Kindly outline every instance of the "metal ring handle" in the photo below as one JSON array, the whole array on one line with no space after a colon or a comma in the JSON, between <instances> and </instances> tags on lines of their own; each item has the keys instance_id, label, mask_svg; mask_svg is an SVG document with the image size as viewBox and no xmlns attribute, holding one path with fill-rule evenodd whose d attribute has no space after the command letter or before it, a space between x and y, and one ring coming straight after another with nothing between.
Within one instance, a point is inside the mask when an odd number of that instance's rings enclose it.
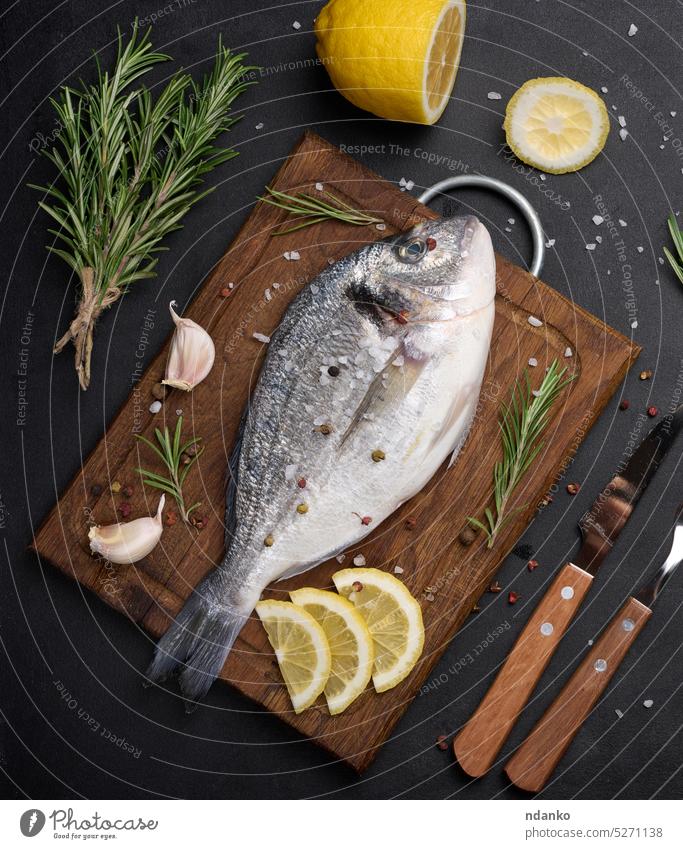
<instances>
[{"instance_id":1,"label":"metal ring handle","mask_svg":"<svg viewBox=\"0 0 683 849\"><path fill-rule=\"evenodd\" d=\"M529 270L535 276L539 275L545 259L545 248L544 233L540 217L529 201L515 188L495 178L471 175L464 175L447 178L436 183L422 193L418 199L421 203L426 204L435 196L453 188L464 186L472 186L486 188L506 196L521 212L528 224L531 231L533 243L533 258Z\"/></svg>"}]
</instances>

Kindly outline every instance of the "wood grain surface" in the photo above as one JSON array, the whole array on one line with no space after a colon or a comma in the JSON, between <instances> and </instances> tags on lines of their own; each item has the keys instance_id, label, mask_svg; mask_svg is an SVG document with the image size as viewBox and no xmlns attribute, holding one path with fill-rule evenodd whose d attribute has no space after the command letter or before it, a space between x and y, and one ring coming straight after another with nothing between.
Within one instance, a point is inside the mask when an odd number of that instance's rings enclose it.
<instances>
[{"instance_id":1,"label":"wood grain surface","mask_svg":"<svg viewBox=\"0 0 683 849\"><path fill-rule=\"evenodd\" d=\"M606 688L626 654L653 612L635 598L629 598L601 635L542 718L505 766L505 772L515 785L531 792L539 792L548 781L576 734Z\"/></svg>"},{"instance_id":2,"label":"wood grain surface","mask_svg":"<svg viewBox=\"0 0 683 849\"><path fill-rule=\"evenodd\" d=\"M197 582L221 559L223 551L226 466L242 410L257 378L265 349L251 334L273 332L292 297L329 263L370 241L404 229L435 214L313 133L305 134L271 184L281 190L313 190L319 180L351 204L380 215L386 223L386 232L329 221L286 236L273 236L286 217L284 212L259 202L185 314L211 331L218 352L212 374L191 394L172 392L157 415L149 413L152 386L163 377L168 350L167 342L44 523L35 540L36 552L157 637L163 633ZM543 495L572 458L580 443L640 351L629 340L502 257L497 257L497 313L491 352L474 427L455 467L441 469L424 490L372 533L345 561L362 551L369 565L390 570L400 563L405 583L421 602L426 630L425 654L412 674L394 690L382 695L367 691L342 716L331 718L321 702L299 716L294 716L264 631L255 617L245 625L220 677L359 771L367 767L494 575L499 564L531 520ZM113 523L123 497L109 486L115 481L133 486L130 519L155 511L159 493L144 490L135 469L140 460L135 432L151 436L155 426L175 424L177 409L183 409L185 433L201 435L206 450L186 481L189 501L201 500L206 527L198 533L179 522L165 529L160 546L134 566L114 566L91 558L88 547L88 522ZM492 468L499 451L498 408L531 356L539 360L531 378L539 383L546 366L558 356L577 376L558 403L545 446L518 493L516 506L523 507L500 535L493 551L486 548L480 536L469 548L457 541L468 515L480 515L490 493ZM269 589L268 596L285 597L290 588L307 585L331 589L330 575L340 566L333 560L302 576ZM299 261L287 261L282 254L293 249L300 252ZM528 323L530 313L544 321L539 328ZM91 495L93 484L105 488L99 498ZM196 728L201 722L201 709L190 720ZM228 298L220 294L229 283L235 284ZM416 520L412 529L405 525L409 516ZM563 359L568 346L574 356Z\"/></svg>"}]
</instances>

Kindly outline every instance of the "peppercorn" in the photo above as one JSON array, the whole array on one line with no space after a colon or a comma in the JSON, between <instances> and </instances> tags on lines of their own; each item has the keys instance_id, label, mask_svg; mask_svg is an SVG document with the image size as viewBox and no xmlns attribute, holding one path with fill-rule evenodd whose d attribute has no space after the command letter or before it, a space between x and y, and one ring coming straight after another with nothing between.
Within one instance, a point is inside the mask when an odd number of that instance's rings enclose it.
<instances>
[{"instance_id":1,"label":"peppercorn","mask_svg":"<svg viewBox=\"0 0 683 849\"><path fill-rule=\"evenodd\" d=\"M648 416L653 417L657 416L658 412L658 408L655 406L650 406L647 410L647 412Z\"/></svg>"},{"instance_id":2,"label":"peppercorn","mask_svg":"<svg viewBox=\"0 0 683 849\"><path fill-rule=\"evenodd\" d=\"M231 290L227 287L225 287L220 290L220 295L224 298L226 298L230 296L231 292Z\"/></svg>"},{"instance_id":3,"label":"peppercorn","mask_svg":"<svg viewBox=\"0 0 683 849\"><path fill-rule=\"evenodd\" d=\"M620 402L619 407L620 410L624 411L629 409L630 403L628 400L625 399Z\"/></svg>"},{"instance_id":4,"label":"peppercorn","mask_svg":"<svg viewBox=\"0 0 683 849\"><path fill-rule=\"evenodd\" d=\"M372 451L371 455L372 459L376 464L384 460L386 455L382 450L378 449Z\"/></svg>"},{"instance_id":5,"label":"peppercorn","mask_svg":"<svg viewBox=\"0 0 683 849\"><path fill-rule=\"evenodd\" d=\"M321 434L325 435L329 435L332 431L332 426L328 423L324 423L316 428Z\"/></svg>"},{"instance_id":6,"label":"peppercorn","mask_svg":"<svg viewBox=\"0 0 683 849\"><path fill-rule=\"evenodd\" d=\"M363 585L360 581L357 581L353 582L352 587L353 591L357 593L361 592L363 589Z\"/></svg>"},{"instance_id":7,"label":"peppercorn","mask_svg":"<svg viewBox=\"0 0 683 849\"><path fill-rule=\"evenodd\" d=\"M265 538L264 541L264 545L265 547L269 547L273 546L274 542L274 538L273 538L272 534L268 534Z\"/></svg>"},{"instance_id":8,"label":"peppercorn","mask_svg":"<svg viewBox=\"0 0 683 849\"><path fill-rule=\"evenodd\" d=\"M533 571L537 568L539 564L537 560L533 559L529 560L527 565L528 571L532 572Z\"/></svg>"},{"instance_id":9,"label":"peppercorn","mask_svg":"<svg viewBox=\"0 0 683 849\"><path fill-rule=\"evenodd\" d=\"M176 524L177 518L175 512L169 511L166 515L165 524L170 527Z\"/></svg>"},{"instance_id":10,"label":"peppercorn","mask_svg":"<svg viewBox=\"0 0 683 849\"><path fill-rule=\"evenodd\" d=\"M489 585L488 591L492 593L497 593L501 592L502 588L498 581L495 581Z\"/></svg>"},{"instance_id":11,"label":"peppercorn","mask_svg":"<svg viewBox=\"0 0 683 849\"><path fill-rule=\"evenodd\" d=\"M372 518L369 516L365 516L361 517L361 523L366 526L370 524L372 522Z\"/></svg>"},{"instance_id":12,"label":"peppercorn","mask_svg":"<svg viewBox=\"0 0 683 849\"><path fill-rule=\"evenodd\" d=\"M302 515L307 513L308 511L308 506L305 502L301 502L296 506L297 513L302 514Z\"/></svg>"},{"instance_id":13,"label":"peppercorn","mask_svg":"<svg viewBox=\"0 0 683 849\"><path fill-rule=\"evenodd\" d=\"M340 372L340 368L334 365L332 365L327 369L328 373L331 377L335 377L339 376Z\"/></svg>"},{"instance_id":14,"label":"peppercorn","mask_svg":"<svg viewBox=\"0 0 683 849\"><path fill-rule=\"evenodd\" d=\"M307 483L306 479L302 477L298 479L297 483L298 487L302 489L306 487Z\"/></svg>"},{"instance_id":15,"label":"peppercorn","mask_svg":"<svg viewBox=\"0 0 683 849\"><path fill-rule=\"evenodd\" d=\"M99 497L101 494L103 490L102 486L98 484L93 484L90 488L90 492L93 497Z\"/></svg>"},{"instance_id":16,"label":"peppercorn","mask_svg":"<svg viewBox=\"0 0 683 849\"><path fill-rule=\"evenodd\" d=\"M644 370L640 373L639 377L641 381L647 380L651 378L653 373L651 370Z\"/></svg>"},{"instance_id":17,"label":"peppercorn","mask_svg":"<svg viewBox=\"0 0 683 849\"><path fill-rule=\"evenodd\" d=\"M417 520L415 516L409 515L405 520L404 524L406 529L410 530L414 529L417 523Z\"/></svg>"},{"instance_id":18,"label":"peppercorn","mask_svg":"<svg viewBox=\"0 0 683 849\"><path fill-rule=\"evenodd\" d=\"M567 485L566 489L569 494L573 496L575 495L579 492L580 488L579 484L573 483L571 483Z\"/></svg>"},{"instance_id":19,"label":"peppercorn","mask_svg":"<svg viewBox=\"0 0 683 849\"><path fill-rule=\"evenodd\" d=\"M122 493L123 497L127 498L131 498L133 494L133 489L130 485L126 485L122 490Z\"/></svg>"},{"instance_id":20,"label":"peppercorn","mask_svg":"<svg viewBox=\"0 0 683 849\"><path fill-rule=\"evenodd\" d=\"M446 735L439 735L437 738L436 745L440 750L445 751L448 749L448 740Z\"/></svg>"},{"instance_id":21,"label":"peppercorn","mask_svg":"<svg viewBox=\"0 0 683 849\"><path fill-rule=\"evenodd\" d=\"M121 485L118 481L114 481L113 483L112 481L111 488L112 492L117 493L121 490Z\"/></svg>"},{"instance_id":22,"label":"peppercorn","mask_svg":"<svg viewBox=\"0 0 683 849\"><path fill-rule=\"evenodd\" d=\"M151 392L152 395L155 399L163 401L166 396L168 391L167 386L161 383L162 382L158 382L153 385Z\"/></svg>"},{"instance_id":23,"label":"peppercorn","mask_svg":"<svg viewBox=\"0 0 683 849\"><path fill-rule=\"evenodd\" d=\"M132 509L130 504L124 502L119 505L118 509L120 513L123 518L127 518L130 514Z\"/></svg>"},{"instance_id":24,"label":"peppercorn","mask_svg":"<svg viewBox=\"0 0 683 849\"><path fill-rule=\"evenodd\" d=\"M460 533L458 538L461 544L467 546L471 545L477 537L477 532L472 526L468 525L462 529Z\"/></svg>"},{"instance_id":25,"label":"peppercorn","mask_svg":"<svg viewBox=\"0 0 683 849\"><path fill-rule=\"evenodd\" d=\"M516 603L519 598L519 594L518 593L514 591L510 591L508 595L508 602L512 605Z\"/></svg>"}]
</instances>

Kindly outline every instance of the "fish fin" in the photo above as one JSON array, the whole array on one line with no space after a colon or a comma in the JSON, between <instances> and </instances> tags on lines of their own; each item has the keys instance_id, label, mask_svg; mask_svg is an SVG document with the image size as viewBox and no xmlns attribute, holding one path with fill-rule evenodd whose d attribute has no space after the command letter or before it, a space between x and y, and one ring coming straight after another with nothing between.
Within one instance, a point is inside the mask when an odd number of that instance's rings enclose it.
<instances>
[{"instance_id":1,"label":"fish fin","mask_svg":"<svg viewBox=\"0 0 683 849\"><path fill-rule=\"evenodd\" d=\"M202 699L219 673L236 638L248 618L248 614L217 603L210 603L196 589L173 623L157 644L154 657L146 673L150 681L161 682L180 667L184 667L179 677L182 694L193 703Z\"/></svg>"},{"instance_id":2,"label":"fish fin","mask_svg":"<svg viewBox=\"0 0 683 849\"><path fill-rule=\"evenodd\" d=\"M238 485L238 473L240 456L248 415L249 405L247 404L241 416L235 441L228 461L227 472L225 519L225 542L226 548L230 545L236 529L236 504Z\"/></svg>"},{"instance_id":3,"label":"fish fin","mask_svg":"<svg viewBox=\"0 0 683 849\"><path fill-rule=\"evenodd\" d=\"M373 405L381 398L386 405L399 396L405 397L417 381L427 361L423 360L405 359L403 367L393 366L394 361L400 356L404 354L404 348L401 344L392 354L384 368L374 377L353 416L340 441L340 446L346 442ZM383 379L385 374L390 375L388 380Z\"/></svg>"},{"instance_id":4,"label":"fish fin","mask_svg":"<svg viewBox=\"0 0 683 849\"><path fill-rule=\"evenodd\" d=\"M453 448L448 464L447 468L451 468L455 462L469 435L476 411L476 403L469 405L470 409L466 409L465 414L468 418L468 420ZM457 426L457 418L453 419L449 423L449 427ZM477 391L472 397L478 400L479 392Z\"/></svg>"}]
</instances>

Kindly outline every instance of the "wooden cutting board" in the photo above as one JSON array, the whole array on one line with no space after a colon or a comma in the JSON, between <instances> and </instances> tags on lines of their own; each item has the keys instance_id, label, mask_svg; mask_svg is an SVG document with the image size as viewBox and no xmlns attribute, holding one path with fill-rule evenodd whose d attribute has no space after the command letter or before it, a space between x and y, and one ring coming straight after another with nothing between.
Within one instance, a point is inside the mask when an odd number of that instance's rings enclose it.
<instances>
[{"instance_id":1,"label":"wooden cutting board","mask_svg":"<svg viewBox=\"0 0 683 849\"><path fill-rule=\"evenodd\" d=\"M156 636L162 635L193 587L223 557L226 466L242 410L259 373L265 347L252 334L273 332L291 298L326 265L365 243L405 228L435 214L313 133L306 133L272 183L280 190L313 190L317 180L355 206L385 218L387 231L328 222L285 236L273 236L287 214L260 202L185 314L210 330L216 344L216 363L208 379L190 395L173 391L155 416L148 412L152 386L163 377L168 348L166 344L44 523L34 543L39 554ZM521 269L498 256L496 321L489 363L475 425L455 467L441 469L427 487L346 556L345 567L361 552L369 565L392 571L399 564L402 578L422 605L426 634L423 657L409 678L383 696L367 690L341 717L330 717L322 701L299 716L294 716L264 631L256 617L245 626L220 677L359 771L367 767L496 572L497 567L534 516L540 502L640 352L629 340ZM155 511L159 493L144 489L134 470L138 463L136 431L153 438L154 426L175 426L177 408L184 410L184 432L202 436L205 450L186 483L190 503L200 499L207 526L199 532L178 522L164 531L161 545L136 566L116 566L93 559L88 550L88 514L101 525L113 522L124 496L109 485L116 481L133 486L131 519ZM498 409L532 356L539 362L531 377L537 386L545 367L557 356L577 377L557 405L546 445L515 499L522 508L499 537L493 550L488 550L480 537L467 548L457 540L467 515L480 515L490 494L492 467L499 453ZM269 589L266 595L284 598L290 588L306 585L332 589L330 576L340 565L333 559L308 573ZM284 251L298 250L299 261L286 261ZM144 466L155 468L153 458L144 450ZM530 314L544 321L536 328L527 321ZM90 493L94 484L104 488L99 498ZM235 284L228 298L220 294L229 283ZM201 709L189 722L201 724Z\"/></svg>"}]
</instances>

